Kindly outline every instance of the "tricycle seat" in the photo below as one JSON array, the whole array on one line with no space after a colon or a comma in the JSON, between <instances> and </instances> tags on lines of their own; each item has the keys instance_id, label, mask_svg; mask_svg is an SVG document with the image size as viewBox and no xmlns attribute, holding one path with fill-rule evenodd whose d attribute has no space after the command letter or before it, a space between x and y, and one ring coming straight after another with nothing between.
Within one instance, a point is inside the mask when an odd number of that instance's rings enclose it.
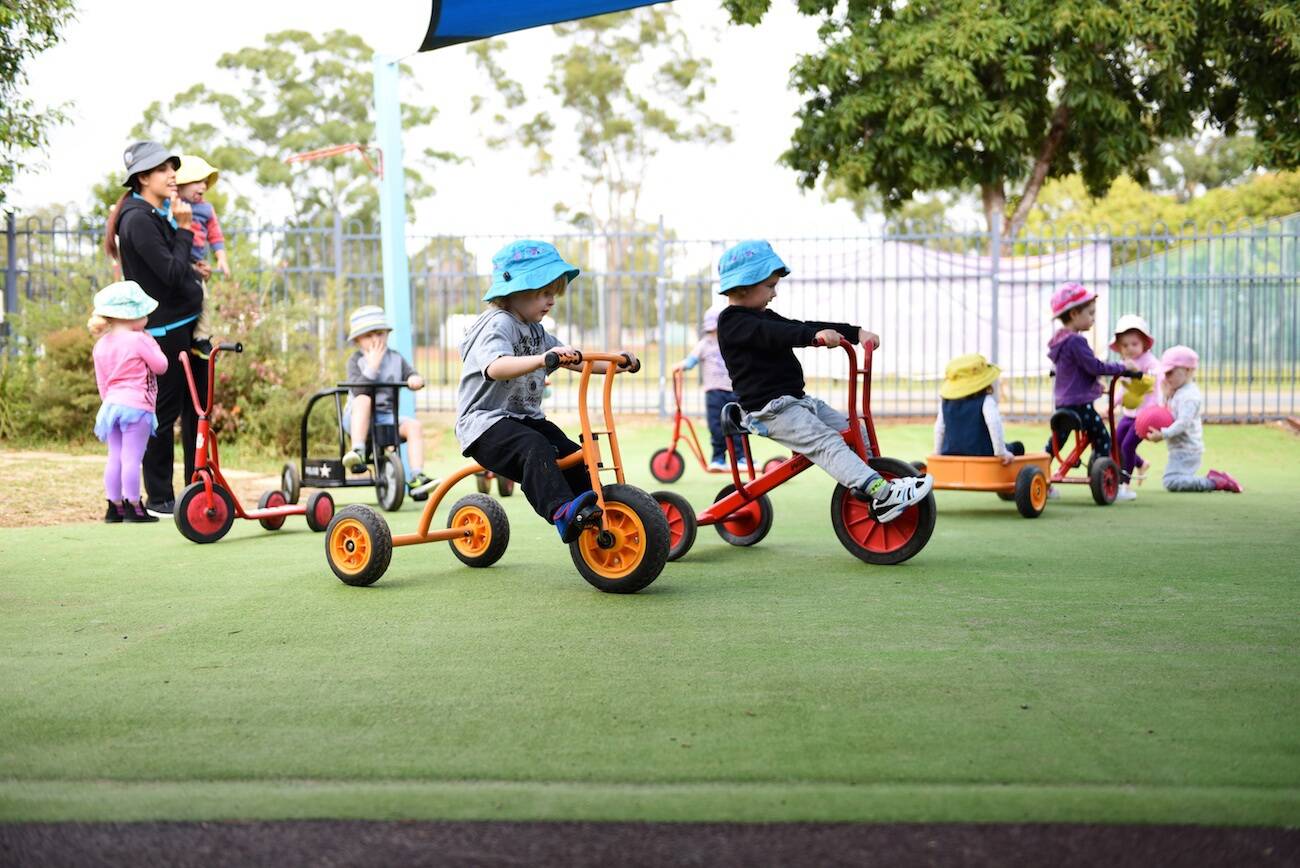
<instances>
[{"instance_id":1,"label":"tricycle seat","mask_svg":"<svg viewBox=\"0 0 1300 868\"><path fill-rule=\"evenodd\" d=\"M1063 443L1073 431L1082 430L1083 426L1082 420L1076 411L1069 409L1058 409L1052 415L1050 421L1050 427L1059 442Z\"/></svg>"},{"instance_id":2,"label":"tricycle seat","mask_svg":"<svg viewBox=\"0 0 1300 868\"><path fill-rule=\"evenodd\" d=\"M740 436L747 435L751 432L744 424L744 412L739 404L735 402L728 402L721 410L721 423L724 436Z\"/></svg>"}]
</instances>

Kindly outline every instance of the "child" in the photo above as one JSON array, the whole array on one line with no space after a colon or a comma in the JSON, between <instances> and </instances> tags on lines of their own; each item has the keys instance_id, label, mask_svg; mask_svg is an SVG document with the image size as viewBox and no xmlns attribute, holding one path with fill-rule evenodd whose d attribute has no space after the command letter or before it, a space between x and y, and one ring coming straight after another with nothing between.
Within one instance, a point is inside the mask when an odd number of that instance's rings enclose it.
<instances>
[{"instance_id":1,"label":"child","mask_svg":"<svg viewBox=\"0 0 1300 868\"><path fill-rule=\"evenodd\" d=\"M207 254L210 249L215 255L218 267L227 278L231 275L224 247L224 238L213 206L204 200L205 193L216 185L219 173L201 157L193 155L182 155L180 168L176 170L177 196L191 205L192 217L190 226L193 236L191 259L203 280L204 304L194 329L192 350L201 358L207 358L211 351L212 335L208 313L206 280L210 275L210 268L207 264Z\"/></svg>"},{"instance_id":2,"label":"child","mask_svg":"<svg viewBox=\"0 0 1300 868\"><path fill-rule=\"evenodd\" d=\"M703 314L703 336L685 360L674 366L674 370L690 370L700 364L706 401L706 416L711 436L712 453L709 468L715 470L725 470L729 468L721 418L722 409L726 404L737 400L718 346L717 333L718 309L711 308ZM733 439L741 470L746 468L742 441L738 437Z\"/></svg>"},{"instance_id":3,"label":"child","mask_svg":"<svg viewBox=\"0 0 1300 868\"><path fill-rule=\"evenodd\" d=\"M541 410L546 352L553 351L563 356L578 352L546 332L541 322L580 270L564 260L552 244L524 239L504 246L493 258L493 282L483 299L492 305L470 326L460 346L464 367L458 391L458 417L454 431L463 454L503 478L516 480L536 513L555 527L564 543L573 542L602 515L586 468L582 464L560 471L556 461L580 450ZM592 369L604 373L608 365L596 362Z\"/></svg>"},{"instance_id":4,"label":"child","mask_svg":"<svg viewBox=\"0 0 1300 868\"><path fill-rule=\"evenodd\" d=\"M1104 392L1098 378L1103 375L1115 375L1138 370L1134 364L1107 363L1099 360L1082 334L1092 328L1095 320L1096 294L1077 283L1070 282L1063 285L1055 291L1051 299L1052 314L1061 321L1062 326L1049 341L1047 354L1055 369L1054 397L1056 410L1069 409L1078 414L1093 447L1092 459L1110 454L1111 442L1108 427L1092 404ZM1046 451L1052 452L1052 440L1048 440Z\"/></svg>"},{"instance_id":5,"label":"child","mask_svg":"<svg viewBox=\"0 0 1300 868\"><path fill-rule=\"evenodd\" d=\"M725 251L720 260L721 294L727 295L729 304L718 317L718 343L750 429L806 456L861 500L870 503L876 522L890 522L929 494L934 480L927 475L886 480L863 461L839 434L849 426L847 418L821 400L805 394L803 372L792 348L811 346L819 340L831 348L843 341L879 344L878 335L845 323L791 321L767 309L780 279L791 273L766 241L744 241Z\"/></svg>"},{"instance_id":6,"label":"child","mask_svg":"<svg viewBox=\"0 0 1300 868\"><path fill-rule=\"evenodd\" d=\"M347 381L352 382L404 382L413 392L423 388L423 380L409 362L397 352L387 347L387 335L392 329L381 306L364 305L351 313L349 340L359 348L347 360ZM350 389L349 399L344 409L345 424L350 430L352 449L342 457L342 464L353 473L365 468L365 446L369 431L372 403L376 420L381 425L395 425L397 408L393 404L393 389L355 387ZM397 425L399 437L406 440L408 464L407 488L413 500L424 500L438 482L422 473L423 455L422 425L417 418L403 417Z\"/></svg>"},{"instance_id":7,"label":"child","mask_svg":"<svg viewBox=\"0 0 1300 868\"><path fill-rule=\"evenodd\" d=\"M157 308L159 302L149 297L135 281L121 281L105 287L95 294L93 315L86 325L97 338L93 353L96 380L102 404L96 418L94 430L97 437L108 444L108 459L104 474L104 485L107 501L104 523L156 523L159 519L147 511L140 497L142 462L147 443L157 427L156 409L157 377L168 369L168 362L157 341L144 331L148 315Z\"/></svg>"},{"instance_id":8,"label":"child","mask_svg":"<svg viewBox=\"0 0 1300 868\"><path fill-rule=\"evenodd\" d=\"M1117 501L1135 500L1137 495L1132 490L1130 481L1140 484L1145 477L1147 464L1138 457L1137 449L1141 442L1136 430L1136 418L1140 409L1155 403L1160 380L1159 361L1151 351L1154 343L1149 326L1143 317L1131 314L1119 318L1110 348L1135 365L1145 374L1141 380L1121 379L1116 389L1116 399L1123 409L1116 430L1121 460L1121 484L1116 497Z\"/></svg>"},{"instance_id":9,"label":"child","mask_svg":"<svg viewBox=\"0 0 1300 868\"><path fill-rule=\"evenodd\" d=\"M990 364L980 353L958 356L948 364L940 391L942 402L934 427L934 450L937 455L997 456L1003 465L1009 465L1016 456L1024 454L1024 446L1019 441L1008 443L1004 440L1002 420L995 395L994 384L1000 374L1000 368Z\"/></svg>"},{"instance_id":10,"label":"child","mask_svg":"<svg viewBox=\"0 0 1300 868\"><path fill-rule=\"evenodd\" d=\"M1160 366L1163 376L1163 392L1174 422L1166 428L1148 430L1147 439L1153 442L1167 441L1168 459L1163 479L1166 490L1176 492L1221 490L1240 494L1244 488L1229 474L1211 469L1206 477L1196 477L1203 453L1201 413L1201 395L1194 381L1194 373L1199 361L1197 353L1186 346L1179 345L1167 349L1161 357Z\"/></svg>"}]
</instances>

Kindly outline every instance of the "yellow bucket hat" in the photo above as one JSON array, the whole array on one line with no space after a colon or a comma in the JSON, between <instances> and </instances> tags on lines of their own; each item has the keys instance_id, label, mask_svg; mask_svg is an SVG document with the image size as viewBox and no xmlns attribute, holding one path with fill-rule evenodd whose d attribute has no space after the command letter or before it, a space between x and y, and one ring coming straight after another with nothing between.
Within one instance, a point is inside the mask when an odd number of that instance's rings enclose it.
<instances>
[{"instance_id":1,"label":"yellow bucket hat","mask_svg":"<svg viewBox=\"0 0 1300 868\"><path fill-rule=\"evenodd\" d=\"M176 172L176 183L180 185L206 180L208 189L212 188L218 180L219 171L200 156L187 154L181 154L180 159L180 166Z\"/></svg>"},{"instance_id":2,"label":"yellow bucket hat","mask_svg":"<svg viewBox=\"0 0 1300 868\"><path fill-rule=\"evenodd\" d=\"M940 396L944 399L957 399L983 391L997 380L1001 372L998 367L990 364L981 354L973 353L956 357L949 362L945 370L945 379L940 388Z\"/></svg>"}]
</instances>

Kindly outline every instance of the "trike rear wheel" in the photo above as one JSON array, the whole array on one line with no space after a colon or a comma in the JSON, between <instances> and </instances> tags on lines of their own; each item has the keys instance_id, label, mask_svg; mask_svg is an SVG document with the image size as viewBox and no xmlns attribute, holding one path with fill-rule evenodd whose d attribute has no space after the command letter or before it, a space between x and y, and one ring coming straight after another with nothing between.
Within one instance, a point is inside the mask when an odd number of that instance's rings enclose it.
<instances>
[{"instance_id":1,"label":"trike rear wheel","mask_svg":"<svg viewBox=\"0 0 1300 868\"><path fill-rule=\"evenodd\" d=\"M405 493L404 469L400 456L395 453L387 453L377 460L375 486L379 505L387 512L397 511L401 507Z\"/></svg>"},{"instance_id":2,"label":"trike rear wheel","mask_svg":"<svg viewBox=\"0 0 1300 868\"><path fill-rule=\"evenodd\" d=\"M471 567L487 567L499 560L507 550L510 534L509 521L501 505L491 497L483 494L470 494L457 501L449 511L447 528L458 528L468 531L469 535L449 540L454 555L462 562Z\"/></svg>"},{"instance_id":3,"label":"trike rear wheel","mask_svg":"<svg viewBox=\"0 0 1300 868\"><path fill-rule=\"evenodd\" d=\"M1024 518L1037 518L1044 510L1047 502L1049 485L1046 476L1040 467L1030 465L1022 468L1016 476L1014 499L1018 510Z\"/></svg>"},{"instance_id":4,"label":"trike rear wheel","mask_svg":"<svg viewBox=\"0 0 1300 868\"><path fill-rule=\"evenodd\" d=\"M1089 484L1094 501L1099 505L1105 506L1113 503L1117 497L1120 480L1120 468L1111 458L1102 456L1092 461L1089 470Z\"/></svg>"},{"instance_id":5,"label":"trike rear wheel","mask_svg":"<svg viewBox=\"0 0 1300 868\"><path fill-rule=\"evenodd\" d=\"M182 535L193 542L202 544L216 542L226 535L232 527L235 516L235 507L232 495L213 481L211 497L206 493L204 481L200 480L192 483L183 489L175 505L174 520Z\"/></svg>"},{"instance_id":6,"label":"trike rear wheel","mask_svg":"<svg viewBox=\"0 0 1300 868\"><path fill-rule=\"evenodd\" d=\"M685 498L673 492L660 490L652 493L652 497L658 502L668 524L670 541L668 560L673 561L682 557L691 549L696 539L698 526L694 510Z\"/></svg>"},{"instance_id":7,"label":"trike rear wheel","mask_svg":"<svg viewBox=\"0 0 1300 868\"><path fill-rule=\"evenodd\" d=\"M258 510L287 505L288 501L284 493L279 490L273 490L262 493L258 503ZM285 520L284 514L271 517L266 517L259 519L260 526L269 531L279 530L284 524Z\"/></svg>"},{"instance_id":8,"label":"trike rear wheel","mask_svg":"<svg viewBox=\"0 0 1300 868\"><path fill-rule=\"evenodd\" d=\"M659 575L668 559L670 534L668 523L658 503L646 492L631 485L612 484L603 487L604 512L601 521L601 529L585 530L570 546L571 559L584 579L599 590L610 593L635 593L650 585Z\"/></svg>"},{"instance_id":9,"label":"trike rear wheel","mask_svg":"<svg viewBox=\"0 0 1300 868\"><path fill-rule=\"evenodd\" d=\"M353 586L367 586L373 584L384 574L391 560L392 550L391 531L382 517L374 510L364 505L354 504L339 511L330 522L325 534L325 545L327 561L335 575L346 584Z\"/></svg>"},{"instance_id":10,"label":"trike rear wheel","mask_svg":"<svg viewBox=\"0 0 1300 868\"><path fill-rule=\"evenodd\" d=\"M309 496L305 505L305 516L308 527L314 532L322 532L326 530L335 513L335 506L331 495L326 491L317 491Z\"/></svg>"},{"instance_id":11,"label":"trike rear wheel","mask_svg":"<svg viewBox=\"0 0 1300 868\"><path fill-rule=\"evenodd\" d=\"M764 494L733 512L725 519L714 524L716 531L723 540L734 546L745 547L757 544L769 533L774 520L774 511L770 499ZM731 495L736 490L734 485L727 485L715 497L714 504Z\"/></svg>"},{"instance_id":12,"label":"trike rear wheel","mask_svg":"<svg viewBox=\"0 0 1300 868\"><path fill-rule=\"evenodd\" d=\"M908 509L891 522L883 524L875 520L868 503L855 497L842 485L837 484L831 500L831 519L837 537L847 550L864 562L876 565L895 565L908 560L924 548L933 532L938 513L932 491L921 501ZM881 457L870 459L868 464L887 479L917 476L918 472L911 464L897 459Z\"/></svg>"}]
</instances>

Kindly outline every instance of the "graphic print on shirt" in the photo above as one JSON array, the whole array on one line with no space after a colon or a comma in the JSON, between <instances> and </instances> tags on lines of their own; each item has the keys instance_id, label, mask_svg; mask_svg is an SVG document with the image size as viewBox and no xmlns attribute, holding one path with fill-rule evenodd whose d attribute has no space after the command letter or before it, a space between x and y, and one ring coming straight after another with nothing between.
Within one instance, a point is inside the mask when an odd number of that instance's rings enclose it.
<instances>
[{"instance_id":1,"label":"graphic print on shirt","mask_svg":"<svg viewBox=\"0 0 1300 868\"><path fill-rule=\"evenodd\" d=\"M545 372L539 369L514 379L507 400L505 409L509 413L521 416L533 415L539 410L544 388ZM511 344L514 356L525 356L542 354L546 349L544 331L539 328L529 328L528 334L519 337Z\"/></svg>"}]
</instances>

